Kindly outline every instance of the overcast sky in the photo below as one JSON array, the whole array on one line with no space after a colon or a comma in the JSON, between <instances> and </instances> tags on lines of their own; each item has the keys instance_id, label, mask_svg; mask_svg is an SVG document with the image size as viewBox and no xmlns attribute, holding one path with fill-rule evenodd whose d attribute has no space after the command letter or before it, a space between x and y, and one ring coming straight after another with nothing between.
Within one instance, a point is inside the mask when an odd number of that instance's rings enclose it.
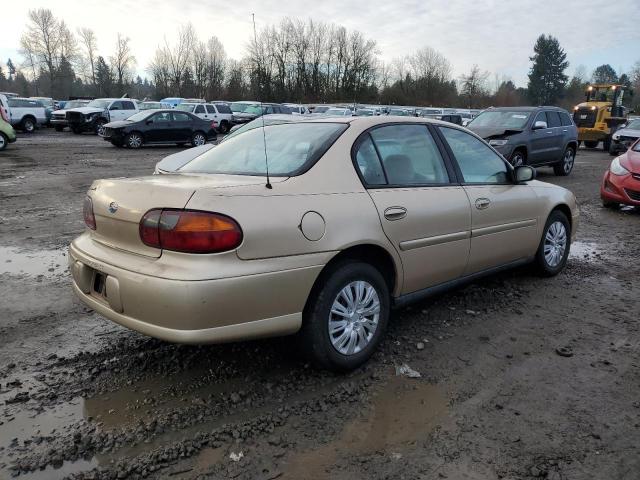
<instances>
[{"instance_id":1,"label":"overcast sky","mask_svg":"<svg viewBox=\"0 0 640 480\"><path fill-rule=\"evenodd\" d=\"M165 37L171 41L182 23L191 22L203 41L214 34L222 41L229 56L238 59L243 56L247 42L252 34L251 13L255 13L258 29L265 25L279 22L285 16L331 22L362 31L367 37L377 40L381 58L387 60L410 53L420 47L431 46L446 56L451 63L456 77L478 64L481 69L490 71L492 83L495 76L511 78L519 86L525 86L534 42L541 33L551 34L557 37L568 55L570 75L579 64L584 66L589 74L598 65L609 62L618 73L626 71L640 58L640 0L619 0L611 4L586 0L479 0L324 0L318 1L244 0L238 2L174 0L5 0L2 7L2 41L0 45L0 60L4 64L8 58L19 59L17 51L20 36L24 29L29 9L41 7L49 8L72 28L89 27L97 33L99 53L105 56L111 55L118 31L129 37L138 62L137 70L143 74L157 46Z\"/></svg>"}]
</instances>

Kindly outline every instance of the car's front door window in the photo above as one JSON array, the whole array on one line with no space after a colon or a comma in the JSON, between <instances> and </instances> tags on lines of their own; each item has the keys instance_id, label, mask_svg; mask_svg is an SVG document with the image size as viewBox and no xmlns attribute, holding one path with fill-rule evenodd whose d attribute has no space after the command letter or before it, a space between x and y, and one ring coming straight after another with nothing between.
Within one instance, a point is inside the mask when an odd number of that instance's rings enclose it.
<instances>
[{"instance_id":1,"label":"car's front door window","mask_svg":"<svg viewBox=\"0 0 640 480\"><path fill-rule=\"evenodd\" d=\"M470 134L458 129L443 127L439 127L448 144L457 162L463 177L464 183L499 184L509 183L509 177L508 168L504 160L487 145L482 141Z\"/></svg>"}]
</instances>

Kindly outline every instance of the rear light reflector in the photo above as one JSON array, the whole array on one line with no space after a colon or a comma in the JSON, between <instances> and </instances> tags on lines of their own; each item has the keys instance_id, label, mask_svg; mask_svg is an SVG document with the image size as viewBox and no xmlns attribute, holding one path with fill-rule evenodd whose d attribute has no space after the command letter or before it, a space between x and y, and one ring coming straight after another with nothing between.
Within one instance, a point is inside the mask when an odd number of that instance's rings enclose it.
<instances>
[{"instance_id":1,"label":"rear light reflector","mask_svg":"<svg viewBox=\"0 0 640 480\"><path fill-rule=\"evenodd\" d=\"M87 227L93 230L96 230L96 224L91 197L86 196L84 200L83 207L83 213L84 221Z\"/></svg>"},{"instance_id":2,"label":"rear light reflector","mask_svg":"<svg viewBox=\"0 0 640 480\"><path fill-rule=\"evenodd\" d=\"M225 215L214 213L189 210L153 209L146 213L140 222L139 230L141 241L148 246L175 251L190 253L216 253L231 250L239 246L242 241L242 230L235 220Z\"/></svg>"},{"instance_id":3,"label":"rear light reflector","mask_svg":"<svg viewBox=\"0 0 640 480\"><path fill-rule=\"evenodd\" d=\"M214 120L213 122L212 120L211 127L213 129L217 129L218 127L218 122Z\"/></svg>"}]
</instances>

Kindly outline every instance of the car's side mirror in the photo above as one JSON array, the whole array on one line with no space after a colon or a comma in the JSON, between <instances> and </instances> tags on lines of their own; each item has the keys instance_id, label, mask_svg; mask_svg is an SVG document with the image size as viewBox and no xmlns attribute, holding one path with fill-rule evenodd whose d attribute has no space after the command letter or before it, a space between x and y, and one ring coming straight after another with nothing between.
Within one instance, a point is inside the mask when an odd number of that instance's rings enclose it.
<instances>
[{"instance_id":1,"label":"car's side mirror","mask_svg":"<svg viewBox=\"0 0 640 480\"><path fill-rule=\"evenodd\" d=\"M538 120L540 121L536 121L533 126L533 130L544 129L548 129L547 122Z\"/></svg>"},{"instance_id":2,"label":"car's side mirror","mask_svg":"<svg viewBox=\"0 0 640 480\"><path fill-rule=\"evenodd\" d=\"M514 178L516 183L522 183L534 180L536 176L536 170L529 166L523 165L525 166L519 166L514 169Z\"/></svg>"}]
</instances>

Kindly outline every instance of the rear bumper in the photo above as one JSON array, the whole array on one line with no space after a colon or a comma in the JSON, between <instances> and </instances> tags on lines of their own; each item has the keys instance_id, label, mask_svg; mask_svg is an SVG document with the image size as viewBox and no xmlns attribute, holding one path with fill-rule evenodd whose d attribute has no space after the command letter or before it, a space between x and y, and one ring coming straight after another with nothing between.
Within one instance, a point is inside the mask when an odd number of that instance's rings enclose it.
<instances>
[{"instance_id":1,"label":"rear bumper","mask_svg":"<svg viewBox=\"0 0 640 480\"><path fill-rule=\"evenodd\" d=\"M314 265L306 267L207 280L174 280L140 273L139 262L154 263L160 259L142 259L136 255L138 264L132 263L138 272L108 264L81 251L74 241L69 250L69 260L73 281L73 288L81 301L105 317L121 325L144 334L170 342L198 344L217 343L291 334L299 330L302 320L302 312L311 288L323 265ZM96 291L96 275L101 275L105 286L100 293Z\"/></svg>"},{"instance_id":2,"label":"rear bumper","mask_svg":"<svg viewBox=\"0 0 640 480\"><path fill-rule=\"evenodd\" d=\"M601 183L600 194L602 201L613 203L618 203L635 206L640 206L640 180L635 179L630 175L620 176L612 175L608 169L604 175Z\"/></svg>"}]
</instances>

